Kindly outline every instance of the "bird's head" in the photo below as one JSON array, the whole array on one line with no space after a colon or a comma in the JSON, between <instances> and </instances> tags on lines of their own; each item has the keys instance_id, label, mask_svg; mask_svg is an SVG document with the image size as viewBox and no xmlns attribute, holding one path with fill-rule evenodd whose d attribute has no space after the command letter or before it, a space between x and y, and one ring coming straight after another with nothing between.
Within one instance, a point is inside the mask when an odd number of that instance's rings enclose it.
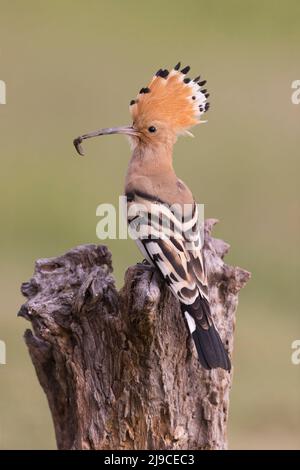
<instances>
[{"instance_id":1,"label":"bird's head","mask_svg":"<svg viewBox=\"0 0 300 470\"><path fill-rule=\"evenodd\" d=\"M183 134L190 134L189 130L191 127L201 123L201 117L209 108L209 103L206 101L209 95L204 87L207 82L199 76L192 80L186 76L191 67L187 66L180 70L180 62L171 71L160 69L154 76L147 87L141 89L136 99L130 102L130 111L132 118L132 125L122 127L101 129L81 136L74 140L74 144L78 152L83 155L81 143L85 139L101 135L114 134L123 134L128 135L134 146L141 145L154 147L174 143L178 135Z\"/></svg>"}]
</instances>

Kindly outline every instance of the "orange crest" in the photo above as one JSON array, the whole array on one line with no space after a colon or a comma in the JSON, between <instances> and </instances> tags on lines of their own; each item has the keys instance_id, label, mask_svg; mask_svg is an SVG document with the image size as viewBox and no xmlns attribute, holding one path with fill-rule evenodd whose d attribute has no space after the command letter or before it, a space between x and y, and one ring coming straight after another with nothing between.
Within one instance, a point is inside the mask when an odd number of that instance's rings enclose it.
<instances>
[{"instance_id":1,"label":"orange crest","mask_svg":"<svg viewBox=\"0 0 300 470\"><path fill-rule=\"evenodd\" d=\"M131 101L130 106L130 110L133 120L141 119L145 119L149 122L158 120L166 123L177 133L183 132L189 128L199 123L201 115L209 109L208 96L207 90L202 88L206 84L206 80L201 80L199 76L193 80L185 76L191 68L187 66L180 70L180 62L170 71L160 69L152 79L148 87L141 89L136 99Z\"/></svg>"}]
</instances>

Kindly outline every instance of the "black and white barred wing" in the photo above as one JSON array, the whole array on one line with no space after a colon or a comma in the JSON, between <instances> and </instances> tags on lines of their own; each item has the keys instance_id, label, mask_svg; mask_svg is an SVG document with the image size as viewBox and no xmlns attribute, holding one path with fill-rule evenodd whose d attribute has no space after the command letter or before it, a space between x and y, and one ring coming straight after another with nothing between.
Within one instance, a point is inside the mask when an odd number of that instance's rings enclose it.
<instances>
[{"instance_id":1,"label":"black and white barred wing","mask_svg":"<svg viewBox=\"0 0 300 470\"><path fill-rule=\"evenodd\" d=\"M208 293L206 273L201 249L203 243L198 216L197 204L193 205L189 213L182 216L181 212L174 210L166 205L159 203L151 203L145 208L144 204L140 206L131 207L129 219L129 227L140 249L148 261L152 263L159 271L169 287L180 302L182 311L186 318L191 333L195 342L200 361L205 368L222 367L230 370L230 363L219 336L213 324L208 301Z\"/></svg>"},{"instance_id":2,"label":"black and white barred wing","mask_svg":"<svg viewBox=\"0 0 300 470\"><path fill-rule=\"evenodd\" d=\"M130 228L135 235L136 241L140 249L148 261L155 265L162 275L167 284L183 306L189 306L188 311L198 304L197 300L199 296L207 301L208 296L206 275L201 251L202 245L201 233L199 223L197 205L193 204L185 215L180 210L172 209L166 205L158 203L151 203L143 207L136 204L129 219ZM205 315L198 318L199 322L208 328L210 315L208 310ZM193 319L186 315L190 327L193 323Z\"/></svg>"}]
</instances>

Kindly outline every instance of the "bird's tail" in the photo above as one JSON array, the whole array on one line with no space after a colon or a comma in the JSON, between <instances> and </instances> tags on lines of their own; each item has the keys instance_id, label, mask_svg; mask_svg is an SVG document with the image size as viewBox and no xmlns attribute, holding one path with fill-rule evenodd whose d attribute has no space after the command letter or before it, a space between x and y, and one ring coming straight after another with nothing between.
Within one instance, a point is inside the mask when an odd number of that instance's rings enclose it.
<instances>
[{"instance_id":1,"label":"bird's tail","mask_svg":"<svg viewBox=\"0 0 300 470\"><path fill-rule=\"evenodd\" d=\"M211 317L205 325L202 321L197 321L197 315L192 315L186 310L186 306L182 306L191 334L193 338L201 365L206 369L222 368L230 372L231 366L230 360L222 342L218 332L213 323ZM205 299L201 299L208 305L204 306L209 308L207 301ZM203 318L201 314L199 318Z\"/></svg>"}]
</instances>

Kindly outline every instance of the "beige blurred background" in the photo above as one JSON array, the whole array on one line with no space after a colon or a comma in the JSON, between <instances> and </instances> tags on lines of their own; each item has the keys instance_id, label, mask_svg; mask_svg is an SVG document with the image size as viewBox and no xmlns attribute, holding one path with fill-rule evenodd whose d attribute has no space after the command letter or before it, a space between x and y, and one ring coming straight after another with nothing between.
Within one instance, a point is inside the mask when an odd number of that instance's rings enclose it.
<instances>
[{"instance_id":1,"label":"beige blurred background","mask_svg":"<svg viewBox=\"0 0 300 470\"><path fill-rule=\"evenodd\" d=\"M296 1L180 1L26 0L0 0L0 78L7 84L7 105L0 105L1 191L0 205L1 217L1 294L0 337L7 345L7 365L0 365L0 449L26 449L55 448L54 434L46 400L39 386L22 338L27 323L15 315L23 301L19 291L20 283L31 277L35 258L55 256L78 244L96 242L96 206L102 202L116 203L123 188L123 182L130 151L125 139L121 136L96 139L86 144L87 158L76 157L71 140L79 134L96 128L129 123L128 103L159 67L172 67L179 59L192 67L192 74L207 77L211 104L207 125L195 129L195 139L181 138L176 146L175 165L178 175L191 186L198 201L205 203L206 216L221 220L214 233L232 244L227 261L252 271L252 280L241 293L237 319L234 359L234 381L231 396L229 435L230 448L300 448L300 367L291 363L291 342L300 338L299 299L300 238L299 147L300 106L291 104L291 82L300 78L300 3ZM106 241L113 253L116 280L121 287L125 268L141 259L133 241Z\"/></svg>"}]
</instances>

